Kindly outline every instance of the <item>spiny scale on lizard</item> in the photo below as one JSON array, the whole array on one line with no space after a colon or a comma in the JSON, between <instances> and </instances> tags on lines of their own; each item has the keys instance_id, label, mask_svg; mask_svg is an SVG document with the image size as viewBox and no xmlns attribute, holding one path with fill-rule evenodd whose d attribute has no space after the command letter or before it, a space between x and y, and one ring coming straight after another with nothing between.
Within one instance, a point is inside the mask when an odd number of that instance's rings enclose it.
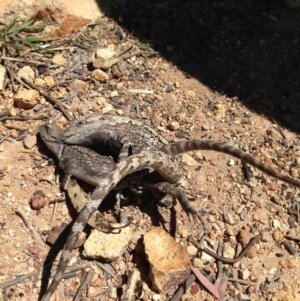
<instances>
[{"instance_id":1,"label":"spiny scale on lizard","mask_svg":"<svg viewBox=\"0 0 300 301\"><path fill-rule=\"evenodd\" d=\"M235 157L250 164L269 175L280 180L296 187L300 188L300 181L286 175L280 173L264 164L253 156L225 143L220 143L208 140L188 140L186 141L181 141L173 143L163 146L160 150L170 155L177 155L188 151L203 150L211 150L221 152Z\"/></svg>"},{"instance_id":2,"label":"spiny scale on lizard","mask_svg":"<svg viewBox=\"0 0 300 301\"><path fill-rule=\"evenodd\" d=\"M177 160L163 152L145 151L137 155L129 157L117 165L115 170L109 173L105 178L100 180L98 185L92 194L86 205L79 215L73 226L65 244L61 258L54 278L47 291L40 301L48 301L53 293L54 293L67 266L69 262L71 252L73 249L79 235L83 230L92 213L98 208L102 201L111 190L117 185L119 181L127 175L135 171L146 168L152 168L159 172L165 179L172 183L178 182L181 174L181 167Z\"/></svg>"}]
</instances>

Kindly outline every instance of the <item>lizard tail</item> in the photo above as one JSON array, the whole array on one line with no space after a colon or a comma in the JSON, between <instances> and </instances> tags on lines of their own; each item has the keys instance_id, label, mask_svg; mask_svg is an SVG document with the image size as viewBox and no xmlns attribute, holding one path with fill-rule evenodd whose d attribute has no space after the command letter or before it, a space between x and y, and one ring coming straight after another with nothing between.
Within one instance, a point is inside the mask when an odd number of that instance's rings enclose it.
<instances>
[{"instance_id":1,"label":"lizard tail","mask_svg":"<svg viewBox=\"0 0 300 301\"><path fill-rule=\"evenodd\" d=\"M291 177L284 175L273 169L267 166L253 156L225 143L221 143L213 141L207 140L189 140L187 141L181 141L170 144L162 147L160 150L170 155L177 155L188 151L203 150L211 150L216 151L230 155L235 157L255 167L269 175L282 181L292 185L296 187L300 188L300 181Z\"/></svg>"}]
</instances>

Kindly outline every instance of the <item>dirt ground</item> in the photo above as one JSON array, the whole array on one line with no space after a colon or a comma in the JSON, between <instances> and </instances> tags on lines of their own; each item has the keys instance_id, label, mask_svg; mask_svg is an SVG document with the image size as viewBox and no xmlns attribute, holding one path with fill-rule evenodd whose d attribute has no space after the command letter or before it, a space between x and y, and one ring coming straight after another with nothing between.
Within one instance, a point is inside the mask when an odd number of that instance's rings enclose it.
<instances>
[{"instance_id":1,"label":"dirt ground","mask_svg":"<svg viewBox=\"0 0 300 301\"><path fill-rule=\"evenodd\" d=\"M226 142L252 154L267 165L288 175L299 177L299 88L300 80L299 39L300 21L299 10L291 10L278 1L259 1L187 2L178 0L169 2L149 1L112 2L111 13L92 25L63 39L66 43L54 52L66 62L63 66L53 60L53 54L47 53L28 52L20 56L14 55L17 61L2 60L16 75L23 66L30 66L34 71L36 79L53 80L53 88L43 87L53 98L61 100L76 118L97 113L123 114L149 125L170 141L186 139L208 139ZM225 300L300 300L299 231L299 193L297 189L253 169L254 177L246 181L241 162L227 155L210 151L198 151L183 157L184 175L180 183L183 188L198 196L191 204L202 213L209 229L209 237L213 248L222 240L228 249L237 249L242 234L250 238L261 233L261 238L251 254L234 265L225 265L224 270L232 280L228 284ZM0 212L0 284L18 275L38 271L50 248L43 243L49 230L63 222L71 223L70 208L64 201L50 204L40 210L33 210L29 203L36 190L42 190L48 202L61 198L61 192L55 177L57 161L49 162L49 158L54 158L39 139L35 142L38 126L46 121L52 121L65 128L69 123L64 116L47 101L41 98L39 108L24 110L14 104L15 90L21 86L17 79L0 93L0 111L9 110L11 118L1 118L0 131L0 165L2 176L0 182L2 204ZM135 55L123 61L123 69L117 74L107 71L110 79L104 84L91 78L89 71L93 69L88 62L92 51L98 47L108 46L118 51L134 44L129 53L147 51L147 55ZM116 290L111 289L115 284L110 278L106 278L100 268L92 266L97 278L81 300L118 300ZM38 300L41 279L33 277L6 288L0 300ZM185 245L191 245L189 237L198 237L202 232L177 204L175 208L177 225L175 240ZM135 225L148 223L160 227L162 222L150 216L152 212L142 199L125 205L127 212L134 212ZM78 288L82 275L78 273L60 284L55 300L71 300ZM215 300L197 281L180 300ZM144 285L144 294L135 300L169 300L172 294L167 292L157 294ZM113 262L117 277L124 279L132 263L124 257ZM217 275L217 263L203 263L202 273L212 281ZM34 239L15 209L23 211L38 233L39 239ZM71 262L78 264L85 262L80 250L74 250ZM17 121L16 116L47 116L42 120ZM169 229L170 212L164 208L159 209ZM287 242L294 247L296 252L293 256L285 246ZM128 92L132 89L140 89L138 93ZM153 49L159 53L148 54ZM93 296L93 289L100 294ZM283 237L289 234L293 239Z\"/></svg>"}]
</instances>

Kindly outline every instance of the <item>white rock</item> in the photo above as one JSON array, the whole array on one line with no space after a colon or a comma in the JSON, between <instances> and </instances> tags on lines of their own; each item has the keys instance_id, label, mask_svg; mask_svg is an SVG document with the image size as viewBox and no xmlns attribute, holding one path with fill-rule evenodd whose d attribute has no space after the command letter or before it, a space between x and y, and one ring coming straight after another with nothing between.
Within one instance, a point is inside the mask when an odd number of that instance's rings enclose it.
<instances>
[{"instance_id":1,"label":"white rock","mask_svg":"<svg viewBox=\"0 0 300 301\"><path fill-rule=\"evenodd\" d=\"M115 108L110 104L109 103L103 107L102 110L102 114L104 114L108 112L113 110Z\"/></svg>"},{"instance_id":2,"label":"white rock","mask_svg":"<svg viewBox=\"0 0 300 301\"><path fill-rule=\"evenodd\" d=\"M4 66L0 65L0 91L4 89L5 88L6 76L6 68Z\"/></svg>"},{"instance_id":3,"label":"white rock","mask_svg":"<svg viewBox=\"0 0 300 301\"><path fill-rule=\"evenodd\" d=\"M157 301L161 300L161 296L158 294L154 294L152 297L153 301Z\"/></svg>"},{"instance_id":4,"label":"white rock","mask_svg":"<svg viewBox=\"0 0 300 301\"><path fill-rule=\"evenodd\" d=\"M201 257L202 264L203 263L210 262L214 262L215 260L215 259L206 253L204 252L202 252ZM212 251L214 252L213 249Z\"/></svg>"},{"instance_id":5,"label":"white rock","mask_svg":"<svg viewBox=\"0 0 300 301\"><path fill-rule=\"evenodd\" d=\"M19 70L17 74L19 78L23 78L21 77L28 78L29 80L33 80L35 78L35 74L33 69L29 66L25 66L20 69Z\"/></svg>"},{"instance_id":6,"label":"white rock","mask_svg":"<svg viewBox=\"0 0 300 301\"><path fill-rule=\"evenodd\" d=\"M103 48L102 48L100 49L99 49L91 55L90 60L94 68L98 69L107 70L114 64L118 62L118 58L115 56L117 56L115 52L111 50Z\"/></svg>"},{"instance_id":7,"label":"white rock","mask_svg":"<svg viewBox=\"0 0 300 301\"><path fill-rule=\"evenodd\" d=\"M240 278L244 280L247 280L248 279L250 275L250 271L247 269L242 269L244 270L239 270L238 273Z\"/></svg>"},{"instance_id":8,"label":"white rock","mask_svg":"<svg viewBox=\"0 0 300 301\"><path fill-rule=\"evenodd\" d=\"M274 228L277 229L275 228L280 228L281 226L281 224L279 220L275 219L272 221L272 223Z\"/></svg>"},{"instance_id":9,"label":"white rock","mask_svg":"<svg viewBox=\"0 0 300 301\"><path fill-rule=\"evenodd\" d=\"M84 245L84 256L91 258L103 258L107 260L113 260L117 258L122 255L125 251L131 240L133 236L133 231L130 226L120 229L120 233L104 233L97 230L93 229L90 235L86 241Z\"/></svg>"},{"instance_id":10,"label":"white rock","mask_svg":"<svg viewBox=\"0 0 300 301\"><path fill-rule=\"evenodd\" d=\"M227 258L234 258L235 254L235 250L229 243L225 243L224 245L223 252L223 256Z\"/></svg>"},{"instance_id":11,"label":"white rock","mask_svg":"<svg viewBox=\"0 0 300 301\"><path fill-rule=\"evenodd\" d=\"M229 167L230 166L234 166L236 164L234 159L230 159L228 162Z\"/></svg>"},{"instance_id":12,"label":"white rock","mask_svg":"<svg viewBox=\"0 0 300 301\"><path fill-rule=\"evenodd\" d=\"M275 267L273 268L271 268L268 272L268 274L272 275L276 275L275 274L277 270L277 268Z\"/></svg>"},{"instance_id":13,"label":"white rock","mask_svg":"<svg viewBox=\"0 0 300 301\"><path fill-rule=\"evenodd\" d=\"M193 158L189 155L187 154L183 154L182 157L182 162L186 164L190 167L194 167L199 165L199 163Z\"/></svg>"},{"instance_id":14,"label":"white rock","mask_svg":"<svg viewBox=\"0 0 300 301\"><path fill-rule=\"evenodd\" d=\"M198 250L196 247L191 245L192 246L188 246L187 248L187 252L190 254L188 255L195 256L197 254Z\"/></svg>"}]
</instances>

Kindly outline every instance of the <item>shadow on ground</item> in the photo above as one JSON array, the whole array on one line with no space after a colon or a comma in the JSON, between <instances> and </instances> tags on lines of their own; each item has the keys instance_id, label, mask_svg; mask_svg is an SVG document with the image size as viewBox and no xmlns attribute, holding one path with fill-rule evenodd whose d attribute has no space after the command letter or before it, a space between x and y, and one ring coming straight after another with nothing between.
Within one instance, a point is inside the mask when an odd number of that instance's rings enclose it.
<instances>
[{"instance_id":1,"label":"shadow on ground","mask_svg":"<svg viewBox=\"0 0 300 301\"><path fill-rule=\"evenodd\" d=\"M283 2L267 0L263 1L232 0L216 1L202 0L196 1L164 0L111 0L110 16L129 32L150 44L168 60L173 63L188 76L196 78L213 90L231 97L236 97L245 105L259 114L264 115L268 118L273 118L282 125L296 131L300 131L300 120L299 116L300 106L300 54L300 9L293 10L285 6Z\"/></svg>"}]
</instances>

